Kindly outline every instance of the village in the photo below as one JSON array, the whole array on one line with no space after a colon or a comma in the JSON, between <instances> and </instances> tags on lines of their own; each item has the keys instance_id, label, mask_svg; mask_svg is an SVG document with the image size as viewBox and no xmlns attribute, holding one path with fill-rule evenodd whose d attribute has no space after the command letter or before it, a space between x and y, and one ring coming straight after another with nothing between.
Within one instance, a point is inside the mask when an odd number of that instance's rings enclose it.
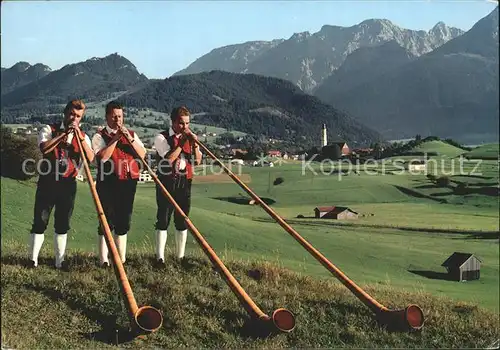
<instances>
[{"instance_id":1,"label":"village","mask_svg":"<svg viewBox=\"0 0 500 350\"><path fill-rule=\"evenodd\" d=\"M366 157L375 156L375 148L350 148L347 142L341 141L327 142L327 130L324 123L321 130L321 142L320 149L323 154L329 153L332 147L338 147L341 151L340 157L347 158L357 156L362 156ZM281 140L270 138L266 140L269 149L262 155L270 160L265 164L271 166L277 159L288 160L299 160L306 159L309 155L306 150L293 154L289 152L271 148ZM235 139L234 144L215 145L220 152L221 158L226 160L237 159L246 160L249 150L241 147L242 136ZM36 135L41 126L40 122L31 124L9 124L9 126L16 135L28 137ZM210 133L195 129L194 131L200 139L214 138L218 136L216 133ZM154 146L150 137L143 140L148 152L155 152ZM91 125L81 129L92 134L103 126ZM261 154L243 163L246 165L260 166L258 162L254 162L257 158L261 158Z\"/></svg>"},{"instance_id":2,"label":"village","mask_svg":"<svg viewBox=\"0 0 500 350\"><path fill-rule=\"evenodd\" d=\"M326 124L322 124L320 131L321 144L309 150L304 150L294 153L271 148L276 144L280 144L280 140L271 138L267 139L267 149L265 153L255 154L251 153L249 149L242 147L242 137L235 138L234 143L220 144L211 144L210 147L215 147L214 151L220 159L226 161L229 165L240 166L265 167L272 167L281 165L289 161L294 162L307 160L312 158L318 161L326 159L355 162L379 159L384 148L379 146L377 149L368 147L362 148L351 148L346 141L338 141L328 142L327 132L327 128ZM35 137L40 127L40 123L12 125L9 126L16 135L27 137ZM414 159L403 163L404 168L411 172L422 172L426 170L426 159ZM156 151L152 141L151 134L143 140L147 151L147 156L153 168L155 168L155 159ZM210 133L196 128L195 132L199 137L206 140L209 137L215 138L218 136L215 132ZM139 181L141 183L147 183L154 181L145 169L141 174ZM102 126L86 124L86 128L92 133L98 131ZM76 178L81 181L85 181L82 173Z\"/></svg>"}]
</instances>

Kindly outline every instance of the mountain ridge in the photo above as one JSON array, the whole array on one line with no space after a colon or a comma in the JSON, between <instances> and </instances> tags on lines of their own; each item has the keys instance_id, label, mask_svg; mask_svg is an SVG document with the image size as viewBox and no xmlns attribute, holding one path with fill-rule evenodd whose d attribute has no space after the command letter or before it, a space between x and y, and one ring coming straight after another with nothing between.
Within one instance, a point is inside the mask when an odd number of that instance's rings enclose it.
<instances>
[{"instance_id":1,"label":"mountain ridge","mask_svg":"<svg viewBox=\"0 0 500 350\"><path fill-rule=\"evenodd\" d=\"M238 130L256 135L265 135L273 138L295 140L299 143L306 139L319 146L321 125L326 122L330 133L330 140L337 139L354 142L365 145L381 140L380 134L364 126L349 115L321 102L318 98L304 93L291 82L281 79L251 74L244 74L219 71L212 71L196 74L175 76L149 85L137 92L120 96L119 101L130 107L149 107L161 112L169 113L173 106L186 105L196 117L193 122Z\"/></svg>"},{"instance_id":2,"label":"mountain ridge","mask_svg":"<svg viewBox=\"0 0 500 350\"><path fill-rule=\"evenodd\" d=\"M65 65L58 70L51 72L40 79L20 87L2 96L2 108L30 103L34 104L38 103L61 104L66 103L68 98L78 97L89 100L104 98L111 91L115 92L127 90L137 85L148 81L147 77L139 72L133 63L124 57L114 53L101 58L93 57L84 61Z\"/></svg>"},{"instance_id":3,"label":"mountain ridge","mask_svg":"<svg viewBox=\"0 0 500 350\"><path fill-rule=\"evenodd\" d=\"M51 72L53 70L48 66L41 63L37 63L33 65L25 61L19 61L13 65L9 68L2 67L1 74L1 93L2 95L9 92L26 85L32 82L42 78Z\"/></svg>"},{"instance_id":4,"label":"mountain ridge","mask_svg":"<svg viewBox=\"0 0 500 350\"><path fill-rule=\"evenodd\" d=\"M446 26L443 22L439 22L428 31L404 29L385 19L367 19L357 24L347 27L324 24L319 31L311 34L307 31L294 33L287 39L274 39L273 45L269 45L251 60L239 60L237 64L231 65L227 63L236 51L245 52L245 43L229 45L235 52L227 52L228 46L211 50L208 54L202 56L182 70L176 72L173 76L211 70L220 70L238 73L250 73L290 80L306 92L311 93L334 71L341 66L346 56L359 48L394 40L407 49L416 56L429 52L451 39L464 33L460 29Z\"/></svg>"},{"instance_id":5,"label":"mountain ridge","mask_svg":"<svg viewBox=\"0 0 500 350\"><path fill-rule=\"evenodd\" d=\"M470 30L433 51L350 89L339 91L330 95L326 92L330 86L324 85L315 93L324 101L357 116L362 123L376 129L388 138L399 138L410 137L416 134L429 135L438 135L444 137L460 138L467 142L475 143L483 137L490 141L498 138L498 82L498 7L476 23ZM475 134L478 139L467 140L467 134Z\"/></svg>"}]
</instances>

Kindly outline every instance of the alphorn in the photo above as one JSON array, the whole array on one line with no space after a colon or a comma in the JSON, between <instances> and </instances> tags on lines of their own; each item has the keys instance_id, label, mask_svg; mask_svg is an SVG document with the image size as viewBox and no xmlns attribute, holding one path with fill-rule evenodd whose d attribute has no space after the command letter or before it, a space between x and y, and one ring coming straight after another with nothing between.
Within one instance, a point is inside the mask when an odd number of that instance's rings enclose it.
<instances>
[{"instance_id":1,"label":"alphorn","mask_svg":"<svg viewBox=\"0 0 500 350\"><path fill-rule=\"evenodd\" d=\"M184 219L187 225L194 237L210 260L217 269L222 272L225 281L236 296L244 308L250 316L260 321L269 329L273 326L277 330L284 332L291 332L295 327L295 317L290 311L284 308L279 308L274 311L271 316L264 313L256 304L246 292L220 259L212 248L180 207L172 196L164 186L144 158L137 156L143 164L163 193L171 203L175 209ZM132 140L128 136L124 134L130 144Z\"/></svg>"},{"instance_id":2,"label":"alphorn","mask_svg":"<svg viewBox=\"0 0 500 350\"><path fill-rule=\"evenodd\" d=\"M137 336L156 331L161 327L163 321L163 317L160 311L151 306L143 306L139 308L135 298L122 263L121 258L114 242L101 202L97 193L93 178L89 168L85 153L82 146L82 142L75 132L73 137L76 137L81 154L85 172L96 208L101 226L103 226L106 243L110 252L113 266L122 293L123 299L128 311L131 320L132 330Z\"/></svg>"},{"instance_id":3,"label":"alphorn","mask_svg":"<svg viewBox=\"0 0 500 350\"><path fill-rule=\"evenodd\" d=\"M229 169L204 145L198 139L196 142L213 160L217 162L230 177L258 203L259 203L264 210L317 260L348 288L358 298L375 313L381 323L386 325L395 329L417 330L422 328L424 321L424 316L420 307L416 305L411 304L404 309L398 310L392 310L387 308L372 297L356 284L307 241L273 210Z\"/></svg>"}]
</instances>

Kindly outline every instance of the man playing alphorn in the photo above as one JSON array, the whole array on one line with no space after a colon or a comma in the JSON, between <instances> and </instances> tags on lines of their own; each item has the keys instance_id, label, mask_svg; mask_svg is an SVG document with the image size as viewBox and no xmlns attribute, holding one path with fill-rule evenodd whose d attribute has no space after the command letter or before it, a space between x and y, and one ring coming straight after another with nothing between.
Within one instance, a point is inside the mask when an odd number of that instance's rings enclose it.
<instances>
[{"instance_id":1,"label":"man playing alphorn","mask_svg":"<svg viewBox=\"0 0 500 350\"><path fill-rule=\"evenodd\" d=\"M96 189L102 204L103 208L110 230L114 232L114 239L123 264L126 260L127 235L130 228L136 189L140 173L139 161L135 158L138 156L144 158L146 151L143 144L136 133L124 127L124 120L123 107L116 102L109 102L105 108L107 126L95 134L92 140L92 147L96 155L98 169L97 174ZM104 230L99 224L98 233L98 245L101 267L109 266L108 251L104 235ZM132 140L130 144L127 137Z\"/></svg>"},{"instance_id":2,"label":"man playing alphorn","mask_svg":"<svg viewBox=\"0 0 500 350\"><path fill-rule=\"evenodd\" d=\"M194 152L196 165L200 164L202 156L198 145L194 142L198 137L189 129L190 117L190 112L185 106L173 108L171 115L171 128L162 132L155 137L154 144L157 154L157 174L159 179L178 204L185 214L189 215L191 203L191 188L193 173L193 166L191 162L191 158ZM164 252L167 239L167 230L174 207L162 192L160 187L157 183L156 188L157 216L156 226L156 256L159 266L163 265L165 261ZM184 255L187 238L187 228L183 217L176 212L173 217L176 230L175 238L177 258L182 259Z\"/></svg>"},{"instance_id":3,"label":"man playing alphorn","mask_svg":"<svg viewBox=\"0 0 500 350\"><path fill-rule=\"evenodd\" d=\"M89 162L93 161L94 157L89 136L80 130L80 123L85 111L85 103L81 100L71 100L64 109L64 117L62 122L46 125L41 129L38 135L38 144L43 155L35 198L34 217L31 233L30 250L30 267L38 267L38 256L44 240L44 233L48 225L49 218L53 208L55 207L54 220L54 243L55 267L59 269L63 266L67 240L67 233L70 228L70 223L74 207L77 188L76 177L78 173L82 155L75 137L79 137Z\"/></svg>"}]
</instances>

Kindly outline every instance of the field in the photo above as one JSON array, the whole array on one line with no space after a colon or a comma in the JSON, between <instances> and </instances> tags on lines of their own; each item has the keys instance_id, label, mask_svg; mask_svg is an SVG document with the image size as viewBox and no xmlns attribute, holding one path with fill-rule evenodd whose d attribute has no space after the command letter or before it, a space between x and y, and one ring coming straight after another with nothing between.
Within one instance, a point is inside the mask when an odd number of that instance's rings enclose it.
<instances>
[{"instance_id":1,"label":"field","mask_svg":"<svg viewBox=\"0 0 500 350\"><path fill-rule=\"evenodd\" d=\"M498 161L465 161L461 167L466 174L450 174L454 160L445 157L442 172L448 172L452 186L467 181L470 191L459 196L449 187L435 186L425 175L395 174L390 166L382 167L383 162L369 166L368 171L340 175L339 169L312 163L307 168L294 161L270 168L241 166L242 179L306 239L353 280L383 304L397 308L414 302L422 307L427 318L425 330L417 335L396 335L374 326L369 311L260 208L248 204L250 198L236 183L221 181L206 168L204 176L199 168L193 187L192 221L247 291L266 312L278 307L285 307L297 314L297 329L290 334L264 340L249 340L248 335L240 333L247 317L237 300L218 275L213 273L209 262L193 239L189 238L187 250L192 266L186 269L172 261L165 273L154 270L150 261L154 253L155 190L153 184L140 184L137 193L128 250L130 258L125 267L140 302L153 303L162 309L168 319L166 327L143 346L168 347L374 347L486 347L499 337L498 320L499 302L499 231L498 194L480 190L498 186ZM77 202L68 244L72 273L59 272L52 269L52 230L48 229L42 253L43 260L39 275L22 267L31 226L35 181L20 182L2 178L2 342L14 347L29 348L40 342L47 347L102 347L98 334L90 338L82 336L107 328L99 319L104 318L126 325L114 274L96 268L96 211L86 183L79 183ZM475 253L482 261L480 280L461 283L447 280L441 263L455 251ZM328 205L348 206L360 214L359 220L347 221L314 219L314 207ZM49 322L47 311L62 329L68 322L73 325L67 335L55 325L51 330L52 338L43 335L40 327L27 326L24 316L17 316L18 309L30 313L34 323L39 319ZM248 271L256 268L266 276L262 281L249 278ZM173 246L172 224L168 241L169 254ZM285 180L279 185L272 185L277 176ZM47 303L54 309L50 312L41 306Z\"/></svg>"},{"instance_id":2,"label":"field","mask_svg":"<svg viewBox=\"0 0 500 350\"><path fill-rule=\"evenodd\" d=\"M465 156L470 159L498 159L499 149L499 144L497 143L490 143L492 144L488 144L477 147L473 149L469 152L464 155Z\"/></svg>"},{"instance_id":3,"label":"field","mask_svg":"<svg viewBox=\"0 0 500 350\"><path fill-rule=\"evenodd\" d=\"M436 152L440 156L446 156L452 158L456 157L466 152L465 150L459 148L452 145L446 143L442 141L435 140L431 141L425 142L418 146L415 147L410 151L415 152Z\"/></svg>"}]
</instances>

